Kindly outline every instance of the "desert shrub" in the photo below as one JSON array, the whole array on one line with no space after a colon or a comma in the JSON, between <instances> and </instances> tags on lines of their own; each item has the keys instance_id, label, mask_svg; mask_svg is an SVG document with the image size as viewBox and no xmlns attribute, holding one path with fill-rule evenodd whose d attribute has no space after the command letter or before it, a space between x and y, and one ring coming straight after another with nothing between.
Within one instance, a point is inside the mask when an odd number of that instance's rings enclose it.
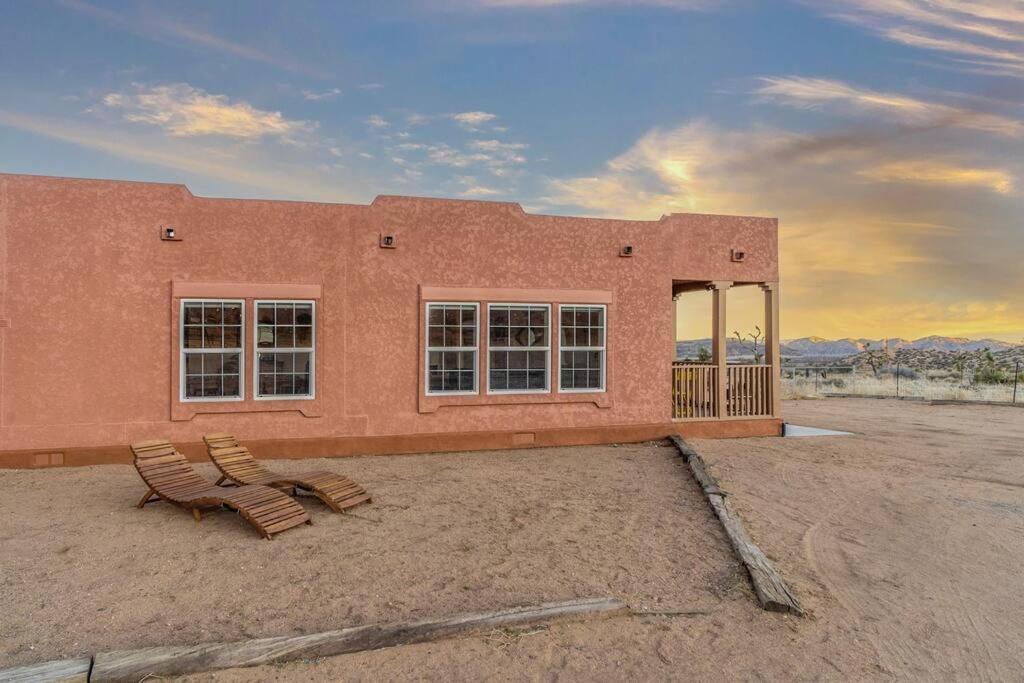
<instances>
[{"instance_id":1,"label":"desert shrub","mask_svg":"<svg viewBox=\"0 0 1024 683\"><path fill-rule=\"evenodd\" d=\"M907 379L914 380L918 379L918 374L914 369L906 367L900 367L891 366L880 369L880 373L891 375L894 379L897 375L902 379Z\"/></svg>"},{"instance_id":2,"label":"desert shrub","mask_svg":"<svg viewBox=\"0 0 1024 683\"><path fill-rule=\"evenodd\" d=\"M1006 372L994 364L986 364L976 369L974 376L975 383L984 384L1001 384L1008 381L1008 377Z\"/></svg>"}]
</instances>

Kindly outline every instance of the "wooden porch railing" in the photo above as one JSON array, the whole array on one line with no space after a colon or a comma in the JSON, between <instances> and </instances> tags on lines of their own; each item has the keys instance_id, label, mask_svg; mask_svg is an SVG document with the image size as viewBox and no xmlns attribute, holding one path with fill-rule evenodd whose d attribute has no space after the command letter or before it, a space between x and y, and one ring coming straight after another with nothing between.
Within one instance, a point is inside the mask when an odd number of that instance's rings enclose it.
<instances>
[{"instance_id":1,"label":"wooden porch railing","mask_svg":"<svg viewBox=\"0 0 1024 683\"><path fill-rule=\"evenodd\" d=\"M726 389L727 399L726 417L749 417L770 416L772 412L772 366L761 364L756 365L727 365L727 385Z\"/></svg>"},{"instance_id":2,"label":"wooden porch railing","mask_svg":"<svg viewBox=\"0 0 1024 683\"><path fill-rule=\"evenodd\" d=\"M719 410L717 389L718 381L718 367L708 364L672 363L672 385L673 419L717 419L739 417L767 417L772 415L772 366L763 364L732 365L726 366L726 402L724 414Z\"/></svg>"},{"instance_id":3,"label":"wooden porch railing","mask_svg":"<svg viewBox=\"0 0 1024 683\"><path fill-rule=\"evenodd\" d=\"M714 365L673 363L673 419L712 419L718 417L717 400L717 384L718 368Z\"/></svg>"}]
</instances>

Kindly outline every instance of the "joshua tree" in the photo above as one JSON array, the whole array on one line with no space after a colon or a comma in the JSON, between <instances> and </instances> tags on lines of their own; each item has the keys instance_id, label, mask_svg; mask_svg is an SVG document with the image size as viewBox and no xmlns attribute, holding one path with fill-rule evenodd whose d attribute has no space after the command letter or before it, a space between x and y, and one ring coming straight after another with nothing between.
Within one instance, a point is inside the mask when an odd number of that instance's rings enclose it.
<instances>
[{"instance_id":1,"label":"joshua tree","mask_svg":"<svg viewBox=\"0 0 1024 683\"><path fill-rule=\"evenodd\" d=\"M754 361L755 364L760 364L763 356L763 352L759 346L763 342L764 338L763 332L759 326L755 326L754 331L745 336L752 341ZM734 334L741 346L745 346L745 339L738 331L734 331Z\"/></svg>"},{"instance_id":2,"label":"joshua tree","mask_svg":"<svg viewBox=\"0 0 1024 683\"><path fill-rule=\"evenodd\" d=\"M874 376L877 377L879 370L888 362L888 355L886 351L881 349L871 349L871 342L865 342L864 359L871 368Z\"/></svg>"}]
</instances>

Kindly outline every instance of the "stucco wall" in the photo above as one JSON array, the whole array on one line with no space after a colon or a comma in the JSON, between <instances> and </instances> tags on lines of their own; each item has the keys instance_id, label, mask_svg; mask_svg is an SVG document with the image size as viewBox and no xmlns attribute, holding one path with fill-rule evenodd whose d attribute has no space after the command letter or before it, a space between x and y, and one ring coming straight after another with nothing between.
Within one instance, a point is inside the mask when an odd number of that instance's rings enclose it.
<instances>
[{"instance_id":1,"label":"stucco wall","mask_svg":"<svg viewBox=\"0 0 1024 683\"><path fill-rule=\"evenodd\" d=\"M672 356L672 281L679 280L777 281L777 225L774 219L677 214L651 222L528 215L516 204L379 196L370 206L198 198L179 185L0 175L0 451L119 444L152 436L192 442L211 429L233 431L244 439L431 433L660 423L670 419L669 363ZM609 292L608 360L610 367L608 395L552 403L537 399L480 398L485 405L444 406L425 412L421 399L420 288L442 286L505 289L595 290ZM270 284L319 285L317 400L176 405L175 379L177 328L173 287L194 283L238 283L258 292ZM174 225L182 241L160 241L159 225ZM397 234L397 249L380 249L380 233ZM744 264L729 261L732 247L748 252ZM635 247L632 259L617 256L624 243ZM252 373L246 372L246 395L252 396Z\"/></svg>"}]
</instances>

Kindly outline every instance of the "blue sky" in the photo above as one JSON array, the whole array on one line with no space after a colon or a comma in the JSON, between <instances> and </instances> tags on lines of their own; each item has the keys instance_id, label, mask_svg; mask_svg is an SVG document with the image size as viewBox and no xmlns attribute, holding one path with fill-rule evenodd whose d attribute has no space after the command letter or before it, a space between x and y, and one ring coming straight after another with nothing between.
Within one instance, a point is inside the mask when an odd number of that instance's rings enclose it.
<instances>
[{"instance_id":1,"label":"blue sky","mask_svg":"<svg viewBox=\"0 0 1024 683\"><path fill-rule=\"evenodd\" d=\"M649 219L674 211L773 215L782 220L785 334L834 336L953 334L1024 338L1024 207L1020 182L1024 156L1024 2L1017 0L791 0L423 0L416 2L171 3L65 0L3 3L0 16L0 171L185 183L197 195L370 202L376 194L411 194L519 201L530 211Z\"/></svg>"}]
</instances>

